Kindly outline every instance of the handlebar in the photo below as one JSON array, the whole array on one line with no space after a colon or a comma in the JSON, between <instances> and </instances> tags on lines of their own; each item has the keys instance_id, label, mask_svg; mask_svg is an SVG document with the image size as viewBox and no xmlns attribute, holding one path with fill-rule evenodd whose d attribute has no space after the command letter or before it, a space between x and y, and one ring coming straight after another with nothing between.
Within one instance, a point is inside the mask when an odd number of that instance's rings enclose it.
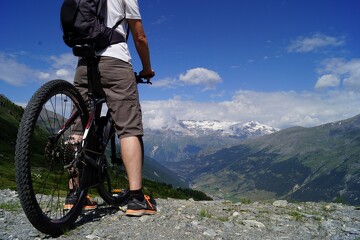
<instances>
[{"instance_id":1,"label":"handlebar","mask_svg":"<svg viewBox=\"0 0 360 240\"><path fill-rule=\"evenodd\" d=\"M143 76L138 75L135 71L134 75L135 73L135 77L138 84L148 84L152 85L152 83L150 79L151 78L155 75Z\"/></svg>"}]
</instances>

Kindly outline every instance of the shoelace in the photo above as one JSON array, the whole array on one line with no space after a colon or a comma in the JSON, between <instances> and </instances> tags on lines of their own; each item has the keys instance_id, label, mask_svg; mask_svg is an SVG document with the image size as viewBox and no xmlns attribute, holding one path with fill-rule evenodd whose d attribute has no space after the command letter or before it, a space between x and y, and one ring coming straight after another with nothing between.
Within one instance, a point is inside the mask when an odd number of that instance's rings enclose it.
<instances>
[{"instance_id":1,"label":"shoelace","mask_svg":"<svg viewBox=\"0 0 360 240\"><path fill-rule=\"evenodd\" d=\"M144 195L144 197L150 207L150 208L154 209L154 208L150 201L150 197L148 195Z\"/></svg>"}]
</instances>

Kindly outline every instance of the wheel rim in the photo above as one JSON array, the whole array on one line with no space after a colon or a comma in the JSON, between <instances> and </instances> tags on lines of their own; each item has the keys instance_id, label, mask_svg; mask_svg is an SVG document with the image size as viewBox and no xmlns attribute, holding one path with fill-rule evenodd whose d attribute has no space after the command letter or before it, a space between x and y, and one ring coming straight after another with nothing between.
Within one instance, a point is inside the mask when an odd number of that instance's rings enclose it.
<instances>
[{"instance_id":1,"label":"wheel rim","mask_svg":"<svg viewBox=\"0 0 360 240\"><path fill-rule=\"evenodd\" d=\"M74 130L76 125L81 129L83 129L82 123L77 116L77 124L73 124L66 129L59 131L65 126L72 115L73 109L77 109L76 101L74 97L65 93L59 93L51 96L43 105L37 117L33 133L30 142L30 149L29 153L32 188L38 205L41 210L46 217L53 220L59 220L65 218L70 211L64 208L65 199L69 191L69 179L75 179L75 174L80 174L78 169L80 162L76 160L78 146L74 147L74 140L71 136L75 134ZM72 180L74 183L79 181ZM74 203L79 202L75 199Z\"/></svg>"}]
</instances>

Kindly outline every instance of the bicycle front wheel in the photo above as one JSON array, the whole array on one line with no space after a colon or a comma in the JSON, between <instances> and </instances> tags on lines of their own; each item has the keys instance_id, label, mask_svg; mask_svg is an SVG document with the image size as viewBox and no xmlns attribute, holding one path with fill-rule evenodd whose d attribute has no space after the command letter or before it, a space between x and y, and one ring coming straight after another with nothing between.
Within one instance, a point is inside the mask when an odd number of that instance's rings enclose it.
<instances>
[{"instance_id":1,"label":"bicycle front wheel","mask_svg":"<svg viewBox=\"0 0 360 240\"><path fill-rule=\"evenodd\" d=\"M73 136L83 132L88 113L84 101L79 93L72 84L63 80L54 80L45 84L34 94L26 108L21 121L17 137L15 162L16 170L17 191L25 214L34 227L46 234L59 235L65 232L76 220L82 209L83 200L86 195L86 191L79 191L73 201L73 206L66 210L64 208L65 199L69 191L69 182L74 182L79 179L84 168L79 165L81 161L77 160L78 150L74 145Z\"/></svg>"}]
</instances>

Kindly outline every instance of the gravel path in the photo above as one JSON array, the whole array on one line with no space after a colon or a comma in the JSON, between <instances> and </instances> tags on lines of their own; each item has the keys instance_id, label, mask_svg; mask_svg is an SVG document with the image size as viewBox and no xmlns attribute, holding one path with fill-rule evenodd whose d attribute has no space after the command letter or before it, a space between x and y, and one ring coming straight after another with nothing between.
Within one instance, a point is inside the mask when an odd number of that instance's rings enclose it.
<instances>
[{"instance_id":1,"label":"gravel path","mask_svg":"<svg viewBox=\"0 0 360 240\"><path fill-rule=\"evenodd\" d=\"M269 203L233 204L227 201L206 201L196 202L192 200L156 199L158 206L158 213L154 216L143 216L139 218L127 217L121 209L103 205L96 210L82 213L72 230L55 239L179 239L335 239L360 239L360 210L353 206L329 203L290 203L280 200ZM0 190L0 239L54 239L37 231L28 221L20 206L16 192L8 190Z\"/></svg>"}]
</instances>

